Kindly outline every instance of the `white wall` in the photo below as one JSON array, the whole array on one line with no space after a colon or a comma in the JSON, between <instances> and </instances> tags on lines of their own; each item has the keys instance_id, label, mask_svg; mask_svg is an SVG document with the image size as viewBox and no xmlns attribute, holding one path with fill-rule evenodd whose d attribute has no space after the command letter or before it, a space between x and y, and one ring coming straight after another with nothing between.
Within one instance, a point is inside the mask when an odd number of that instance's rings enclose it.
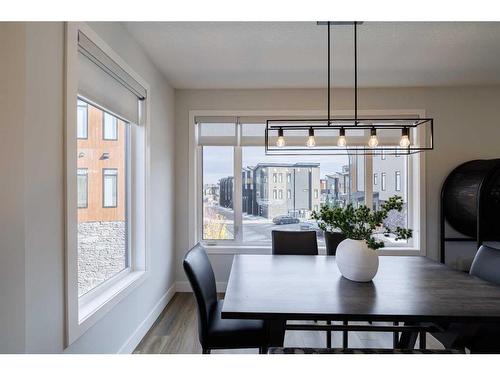
<instances>
[{"instance_id":1,"label":"white wall","mask_svg":"<svg viewBox=\"0 0 500 375\"><path fill-rule=\"evenodd\" d=\"M24 313L25 309L24 252L24 177L23 170L24 158L23 154L24 146L23 136L25 81L25 74L23 61L25 48L25 31L22 24L10 23L0 23L0 51L2 51L0 59L0 199L0 331L0 353L13 353L23 351L25 343Z\"/></svg>"},{"instance_id":2,"label":"white wall","mask_svg":"<svg viewBox=\"0 0 500 375\"><path fill-rule=\"evenodd\" d=\"M1 59L2 86L0 106L1 110L0 159L2 182L0 188L1 209L0 222L0 278L0 352L18 352L55 353L63 351L65 327L64 314L64 197L63 193L64 131L63 125L64 27L63 23L29 23L10 25L0 23L0 44L3 56L9 56L8 60ZM65 351L73 353L116 353L123 347L174 282L174 184L174 91L123 27L116 23L97 23L90 25L117 53L151 85L151 214L149 220L151 227L151 267L149 278L116 306Z\"/></svg>"},{"instance_id":3,"label":"white wall","mask_svg":"<svg viewBox=\"0 0 500 375\"><path fill-rule=\"evenodd\" d=\"M386 110L409 109L425 110L428 117L433 117L435 121L435 150L426 153L426 189L427 231L426 249L429 257L438 259L439 249L439 199L442 182L449 172L460 163L471 159L500 157L500 127L497 122L500 117L500 87L421 88L365 89L360 91L359 108L363 110L376 109ZM179 281L186 280L180 262L188 248L188 198L187 194L188 178L188 111L194 110L322 110L326 108L326 90L308 89L286 90L176 90L176 138L179 150L176 155L176 241L177 261L176 276ZM217 281L222 282L227 281L232 259L232 255L212 255L211 259L214 265ZM352 90L338 89L333 91L334 109L352 109Z\"/></svg>"}]
</instances>

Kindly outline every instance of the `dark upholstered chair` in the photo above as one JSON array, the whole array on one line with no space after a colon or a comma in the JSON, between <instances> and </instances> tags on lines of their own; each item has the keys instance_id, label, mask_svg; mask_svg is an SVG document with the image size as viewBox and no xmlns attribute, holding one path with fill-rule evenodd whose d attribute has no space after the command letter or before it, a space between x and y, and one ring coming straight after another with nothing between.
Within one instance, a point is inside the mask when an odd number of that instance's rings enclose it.
<instances>
[{"instance_id":1,"label":"dark upholstered chair","mask_svg":"<svg viewBox=\"0 0 500 375\"><path fill-rule=\"evenodd\" d=\"M202 246L198 244L189 251L186 255L183 262L183 266L194 293L198 307L198 326L199 338L202 348L203 354L209 354L211 349L229 349L252 348L259 348L260 353L266 353L268 341L267 334L267 329L264 321L258 320L221 319L221 311L223 304L223 300L217 300L215 277L210 262L206 253Z\"/></svg>"},{"instance_id":2,"label":"dark upholstered chair","mask_svg":"<svg viewBox=\"0 0 500 375\"><path fill-rule=\"evenodd\" d=\"M460 349L467 347L473 353L500 353L500 325L494 324L466 324L452 323L444 327L445 331L431 334L447 348ZM479 248L476 254L470 270L470 274L486 281L500 285L500 250L484 245ZM464 303L469 303L465 300Z\"/></svg>"},{"instance_id":3,"label":"dark upholstered chair","mask_svg":"<svg viewBox=\"0 0 500 375\"><path fill-rule=\"evenodd\" d=\"M318 249L316 233L315 231L280 231L272 230L272 253L276 255L318 255Z\"/></svg>"}]
</instances>

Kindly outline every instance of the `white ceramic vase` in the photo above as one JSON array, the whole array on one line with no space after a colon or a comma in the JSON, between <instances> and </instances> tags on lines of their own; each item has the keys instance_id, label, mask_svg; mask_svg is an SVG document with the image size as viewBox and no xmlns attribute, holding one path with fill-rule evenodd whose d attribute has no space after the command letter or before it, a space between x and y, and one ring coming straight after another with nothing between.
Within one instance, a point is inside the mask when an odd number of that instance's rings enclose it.
<instances>
[{"instance_id":1,"label":"white ceramic vase","mask_svg":"<svg viewBox=\"0 0 500 375\"><path fill-rule=\"evenodd\" d=\"M377 251L369 248L364 240L359 240L345 239L338 245L336 255L336 263L342 275L347 279L358 282L369 282L374 278L378 270L379 262Z\"/></svg>"}]
</instances>

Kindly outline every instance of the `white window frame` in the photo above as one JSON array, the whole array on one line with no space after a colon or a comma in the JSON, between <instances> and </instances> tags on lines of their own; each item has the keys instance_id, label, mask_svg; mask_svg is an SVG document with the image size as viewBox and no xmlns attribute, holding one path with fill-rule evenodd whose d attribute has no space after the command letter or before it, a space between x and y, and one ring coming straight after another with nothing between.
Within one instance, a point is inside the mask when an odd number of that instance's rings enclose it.
<instances>
[{"instance_id":1,"label":"white window frame","mask_svg":"<svg viewBox=\"0 0 500 375\"><path fill-rule=\"evenodd\" d=\"M234 205L235 219L234 226L236 234L236 240L208 241L202 241L202 188L201 147L197 145L196 116L230 116L234 117L259 116L278 116L283 117L290 116L299 116L308 118L322 116L326 117L326 112L315 110L266 111L230 110L189 110L189 143L188 218L188 242L190 247L200 242L205 246L209 254L245 254L249 253L262 254L270 254L271 244L243 243L238 237L241 232L241 199L234 199ZM408 226L413 229L412 246L392 247L378 250L379 255L413 255L426 256L425 197L425 153L414 154L408 167L408 186L409 206ZM415 110L396 109L392 110L360 110L358 115L366 117L374 117L393 116L413 118L417 117L426 118L425 110L419 109ZM234 149L234 191L235 197L241 196L241 162L242 146L236 145ZM368 162L365 161L365 176L364 181L371 181L365 185L365 204L371 208L373 200L373 189L371 184L373 177L373 157L367 157ZM331 111L333 117L343 117L352 116L352 111L344 110ZM325 252L325 248L320 246L320 252ZM418 135L425 140L425 134Z\"/></svg>"},{"instance_id":2,"label":"white window frame","mask_svg":"<svg viewBox=\"0 0 500 375\"><path fill-rule=\"evenodd\" d=\"M65 347L69 346L109 312L115 306L147 279L150 266L149 252L150 236L148 228L149 208L149 178L150 142L149 137L150 85L141 77L86 24L78 22L67 22L65 28L66 39L65 92L65 173L66 225L66 298L65 302L66 318L66 328ZM128 263L128 268L98 286L79 298L78 292L77 199L76 179L77 163L77 138L76 133L78 86L78 41L77 36L79 29L119 65L125 71L146 89L147 97L139 106L140 124L130 125L130 161L127 174L131 188L127 191L131 205L129 215L129 242L131 247ZM98 107L100 103L94 103L86 98L87 102Z\"/></svg>"}]
</instances>

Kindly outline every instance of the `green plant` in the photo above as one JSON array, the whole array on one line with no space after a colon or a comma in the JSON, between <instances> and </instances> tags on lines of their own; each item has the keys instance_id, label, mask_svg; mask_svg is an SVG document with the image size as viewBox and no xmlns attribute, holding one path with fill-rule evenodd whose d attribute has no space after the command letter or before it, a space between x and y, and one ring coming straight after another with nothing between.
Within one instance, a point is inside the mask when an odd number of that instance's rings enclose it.
<instances>
[{"instance_id":1,"label":"green plant","mask_svg":"<svg viewBox=\"0 0 500 375\"><path fill-rule=\"evenodd\" d=\"M396 240L404 239L408 239L412 237L412 230L399 227L392 229L384 225L384 221L392 209L401 212L403 208L403 199L399 196L394 196L389 198L386 202L382 204L379 210L375 211L363 205L357 208L349 203L345 208L339 207L334 207L325 205L321 207L320 211L313 211L312 216L318 223L319 228L326 232L332 232L339 230L348 238L356 240L365 240L369 248L375 250L384 247L384 241L378 241L373 237L374 233L382 228L384 229L384 235L392 234L396 235Z\"/></svg>"}]
</instances>

